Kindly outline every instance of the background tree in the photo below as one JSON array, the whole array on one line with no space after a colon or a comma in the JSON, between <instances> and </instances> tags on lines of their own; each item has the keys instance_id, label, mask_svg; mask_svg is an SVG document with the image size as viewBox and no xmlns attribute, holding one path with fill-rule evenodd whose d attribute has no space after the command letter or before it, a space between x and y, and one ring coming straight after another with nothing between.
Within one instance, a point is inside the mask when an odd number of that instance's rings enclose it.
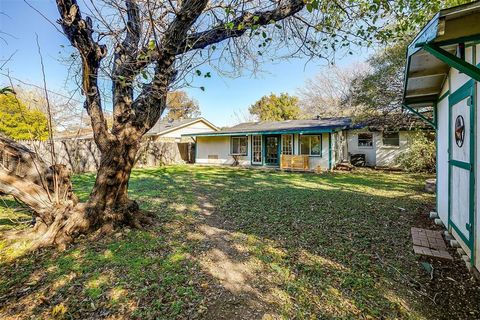
<instances>
[{"instance_id":1,"label":"background tree","mask_svg":"<svg viewBox=\"0 0 480 320\"><path fill-rule=\"evenodd\" d=\"M316 116L326 117L349 116L355 115L357 111L357 106L352 100L351 92L352 84L351 82L367 72L367 66L363 64L357 64L348 68L343 68L336 66L332 66L319 73L313 78L307 79L303 87L299 89L300 103L303 115L308 118L312 118Z\"/></svg>"},{"instance_id":2,"label":"background tree","mask_svg":"<svg viewBox=\"0 0 480 320\"><path fill-rule=\"evenodd\" d=\"M249 108L249 113L257 117L261 121L273 121L292 120L300 118L301 112L299 105L299 99L286 93L282 93L278 96L272 93L268 96L264 96Z\"/></svg>"},{"instance_id":3,"label":"background tree","mask_svg":"<svg viewBox=\"0 0 480 320\"><path fill-rule=\"evenodd\" d=\"M30 109L12 93L0 94L0 133L17 140L46 140L48 137L48 123L47 118L42 111L35 109Z\"/></svg>"},{"instance_id":4,"label":"background tree","mask_svg":"<svg viewBox=\"0 0 480 320\"><path fill-rule=\"evenodd\" d=\"M79 82L85 98L84 107L90 117L94 140L102 155L94 186L86 203L77 203L70 192L68 176L59 167L31 166L32 159L40 165L43 161L7 139L1 139L1 151L10 148L18 161L31 160L22 163L26 170L37 170L38 175L18 176L15 170L0 167L0 191L14 195L32 208L37 217L36 229L42 234L35 245L64 244L79 234L97 231L99 235L125 224L139 226L141 217L137 203L127 198L128 183L142 136L156 123L166 108L168 92L190 83L196 77L207 78L212 75L197 69L201 65L217 70L223 74L238 74L245 69L254 69L263 61L277 58L299 56L328 59L339 51L351 51L353 46L368 45L389 39L412 27L411 18L432 2L424 0L388 1L352 0L347 2L308 0L287 0L269 1L249 0L232 2L199 0L167 1L153 0L126 0L84 1L82 10L75 0L57 0L60 27L75 51L71 54L81 69ZM110 85L114 124L109 130L104 112L105 96L101 89ZM393 20L405 21L392 28L388 22ZM91 16L84 16L85 10Z\"/></svg>"},{"instance_id":5,"label":"background tree","mask_svg":"<svg viewBox=\"0 0 480 320\"><path fill-rule=\"evenodd\" d=\"M189 97L185 91L175 91L168 93L166 105L167 107L167 114L165 117L168 119L176 120L181 119L185 119L199 117L201 113L199 106L198 101L197 101Z\"/></svg>"},{"instance_id":6,"label":"background tree","mask_svg":"<svg viewBox=\"0 0 480 320\"><path fill-rule=\"evenodd\" d=\"M400 112L401 108L403 88L403 75L405 63L405 55L407 44L406 42L400 42L396 44L378 52L368 60L370 71L359 75L352 80L350 96L346 96L356 105L363 106L365 114L376 114L385 116L394 112Z\"/></svg>"},{"instance_id":7,"label":"background tree","mask_svg":"<svg viewBox=\"0 0 480 320\"><path fill-rule=\"evenodd\" d=\"M394 42L389 43L385 46L379 48L375 54L368 61L368 69L364 72L355 75L351 83L350 93L343 100L356 106L357 112L356 117L358 121L378 123L388 123L388 125L393 125L408 122L412 122L413 115L402 109L403 86L405 65L406 61L405 56L408 44L412 41L418 31L414 28L405 26L405 20L400 20L392 22L392 28L404 30L402 38ZM411 19L412 26L423 25L428 22L432 15L442 8L446 8L469 2L465 0L438 0L427 3L417 2L410 3L412 11L415 7L422 8L420 11L414 10Z\"/></svg>"},{"instance_id":8,"label":"background tree","mask_svg":"<svg viewBox=\"0 0 480 320\"><path fill-rule=\"evenodd\" d=\"M50 110L52 118L52 127L55 133L63 131L71 131L78 127L86 128L85 127L90 128L90 124L87 122L88 116L81 106L82 104L66 95L50 92L48 104L50 105ZM47 105L47 101L43 89L37 87L27 88L19 85L15 87L16 97L31 109L38 110L45 114L48 114Z\"/></svg>"}]
</instances>

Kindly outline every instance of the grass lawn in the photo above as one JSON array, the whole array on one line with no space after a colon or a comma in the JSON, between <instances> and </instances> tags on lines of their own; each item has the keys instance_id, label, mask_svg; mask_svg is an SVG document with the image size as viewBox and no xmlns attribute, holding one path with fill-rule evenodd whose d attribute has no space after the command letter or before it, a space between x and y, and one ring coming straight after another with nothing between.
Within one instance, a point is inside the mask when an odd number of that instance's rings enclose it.
<instances>
[{"instance_id":1,"label":"grass lawn","mask_svg":"<svg viewBox=\"0 0 480 320\"><path fill-rule=\"evenodd\" d=\"M137 200L143 209L155 212L157 222L145 230L122 230L107 238L92 241L83 237L64 252L41 250L34 253L28 252L28 241L0 239L0 319L30 318L141 319L203 318L208 319L289 319L293 318L346 319L399 319L479 318L480 290L459 261L449 263L424 259L412 254L410 233L410 226L433 227L424 214L434 207L434 196L423 192L424 175L379 172L363 170L352 173L336 173L320 175L188 166L174 166L155 169L138 169L134 171L130 185L131 197ZM5 197L9 203L0 202L0 231L23 226L24 217L10 209L17 204ZM74 190L82 199L86 198L94 180L93 174L84 174L74 178ZM422 260L430 262L434 268L433 281L421 265Z\"/></svg>"}]
</instances>

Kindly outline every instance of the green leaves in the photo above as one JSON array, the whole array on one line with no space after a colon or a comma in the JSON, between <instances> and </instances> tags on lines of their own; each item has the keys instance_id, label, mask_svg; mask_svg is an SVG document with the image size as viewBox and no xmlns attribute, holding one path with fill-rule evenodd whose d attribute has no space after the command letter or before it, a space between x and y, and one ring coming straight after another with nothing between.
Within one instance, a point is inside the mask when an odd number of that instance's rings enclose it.
<instances>
[{"instance_id":1,"label":"green leaves","mask_svg":"<svg viewBox=\"0 0 480 320\"><path fill-rule=\"evenodd\" d=\"M234 23L232 22L229 22L225 23L225 28L231 30L233 30L234 26Z\"/></svg>"},{"instance_id":2,"label":"green leaves","mask_svg":"<svg viewBox=\"0 0 480 320\"><path fill-rule=\"evenodd\" d=\"M1 90L5 93L0 94L0 132L14 139L25 140L44 140L48 138L48 124L47 117L40 110L28 109L26 105L21 101L19 101L10 88L4 88Z\"/></svg>"},{"instance_id":3,"label":"green leaves","mask_svg":"<svg viewBox=\"0 0 480 320\"><path fill-rule=\"evenodd\" d=\"M149 41L148 44L148 49L151 51L153 51L156 47L155 41L153 39Z\"/></svg>"},{"instance_id":4,"label":"green leaves","mask_svg":"<svg viewBox=\"0 0 480 320\"><path fill-rule=\"evenodd\" d=\"M319 1L317 0L312 0L306 3L306 8L310 13L314 11L312 10L318 10L319 8Z\"/></svg>"},{"instance_id":5,"label":"green leaves","mask_svg":"<svg viewBox=\"0 0 480 320\"><path fill-rule=\"evenodd\" d=\"M249 112L253 115L256 115L260 120L265 121L275 121L286 120L299 119L301 111L299 105L297 97L291 96L286 93L282 93L278 96L272 93L268 96L263 97L249 108Z\"/></svg>"}]
</instances>

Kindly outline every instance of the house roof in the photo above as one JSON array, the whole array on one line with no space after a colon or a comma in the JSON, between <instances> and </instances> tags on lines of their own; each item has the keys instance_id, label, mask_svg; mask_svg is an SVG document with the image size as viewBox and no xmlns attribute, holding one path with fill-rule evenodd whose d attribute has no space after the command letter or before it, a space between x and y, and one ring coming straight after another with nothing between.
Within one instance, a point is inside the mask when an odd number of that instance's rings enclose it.
<instances>
[{"instance_id":1,"label":"house roof","mask_svg":"<svg viewBox=\"0 0 480 320\"><path fill-rule=\"evenodd\" d=\"M214 125L204 118L202 116L197 118L181 119L176 120L162 119L157 122L145 135L148 136L157 135L161 135L181 128L192 124L198 122L203 122L209 126L216 131L220 129Z\"/></svg>"},{"instance_id":2,"label":"house roof","mask_svg":"<svg viewBox=\"0 0 480 320\"><path fill-rule=\"evenodd\" d=\"M350 126L349 129L366 129L370 131L399 131L422 130L432 130L432 128L419 118L413 114L407 113L392 113L394 112L383 115L374 116L376 117L371 116L367 118L360 119L356 119L355 123Z\"/></svg>"},{"instance_id":3,"label":"house roof","mask_svg":"<svg viewBox=\"0 0 480 320\"><path fill-rule=\"evenodd\" d=\"M468 74L475 74L474 66L456 56L457 44L462 43L467 43L480 40L480 1L470 3L439 11L419 33L408 47L407 58L407 64L405 72L405 85L403 97L404 104L411 108L419 109L434 104L440 97L441 91L452 65L456 68Z\"/></svg>"},{"instance_id":4,"label":"house roof","mask_svg":"<svg viewBox=\"0 0 480 320\"><path fill-rule=\"evenodd\" d=\"M242 123L235 126L223 129L216 132L192 134L187 134L184 136L221 136L242 135L246 134L248 135L261 133L266 134L302 133L331 132L335 130L344 129L348 128L352 122L351 118L343 117L339 117L337 118L325 118L310 120L296 120L274 121L266 121Z\"/></svg>"}]
</instances>

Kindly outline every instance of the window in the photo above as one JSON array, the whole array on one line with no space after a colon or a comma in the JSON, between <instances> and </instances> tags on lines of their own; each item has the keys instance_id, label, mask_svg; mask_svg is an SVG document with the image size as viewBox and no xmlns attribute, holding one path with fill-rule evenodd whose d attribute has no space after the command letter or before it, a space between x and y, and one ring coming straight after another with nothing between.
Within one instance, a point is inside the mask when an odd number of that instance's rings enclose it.
<instances>
[{"instance_id":1,"label":"window","mask_svg":"<svg viewBox=\"0 0 480 320\"><path fill-rule=\"evenodd\" d=\"M322 145L321 147L322 140L321 135L301 135L300 138L300 154L304 155L321 156L322 154Z\"/></svg>"},{"instance_id":2,"label":"window","mask_svg":"<svg viewBox=\"0 0 480 320\"><path fill-rule=\"evenodd\" d=\"M383 145L386 146L398 146L400 145L399 138L399 133L397 132L384 132L383 135Z\"/></svg>"},{"instance_id":3,"label":"window","mask_svg":"<svg viewBox=\"0 0 480 320\"><path fill-rule=\"evenodd\" d=\"M231 137L231 154L234 155L247 155L247 138L248 137L245 136L241 137Z\"/></svg>"},{"instance_id":4,"label":"window","mask_svg":"<svg viewBox=\"0 0 480 320\"><path fill-rule=\"evenodd\" d=\"M283 135L282 138L282 154L288 155L292 155L293 153L293 135Z\"/></svg>"},{"instance_id":5,"label":"window","mask_svg":"<svg viewBox=\"0 0 480 320\"><path fill-rule=\"evenodd\" d=\"M358 147L373 147L373 134L371 133L359 133L358 136Z\"/></svg>"}]
</instances>

